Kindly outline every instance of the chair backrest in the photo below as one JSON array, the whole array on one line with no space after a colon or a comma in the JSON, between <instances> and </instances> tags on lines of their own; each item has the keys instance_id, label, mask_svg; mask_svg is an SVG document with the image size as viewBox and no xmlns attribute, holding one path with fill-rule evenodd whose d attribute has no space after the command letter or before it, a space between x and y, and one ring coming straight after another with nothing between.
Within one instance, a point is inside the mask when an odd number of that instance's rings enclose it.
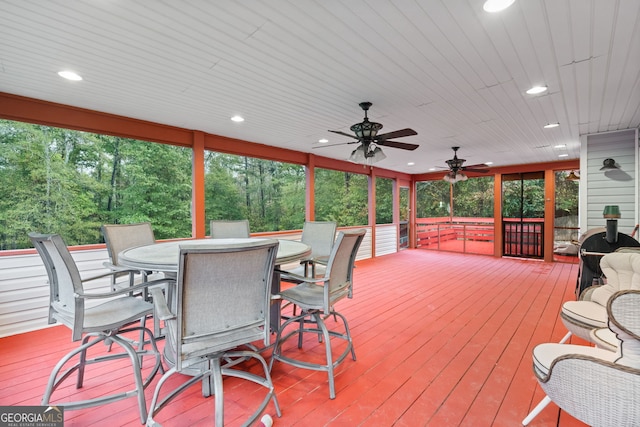
<instances>
[{"instance_id":1,"label":"chair backrest","mask_svg":"<svg viewBox=\"0 0 640 427\"><path fill-rule=\"evenodd\" d=\"M176 337L176 369L181 370L183 362L198 356L214 353L259 340L268 345L270 336L269 323L272 278L279 241L271 239L262 239L233 245L212 243L207 245L181 245L177 281L177 304L176 321L169 323L170 333Z\"/></svg>"},{"instance_id":2,"label":"chair backrest","mask_svg":"<svg viewBox=\"0 0 640 427\"><path fill-rule=\"evenodd\" d=\"M329 313L331 307L339 300L350 295L352 291L353 269L358 249L366 233L366 229L360 229L355 231L341 232L339 233L330 255L325 274L324 294L324 303L323 312Z\"/></svg>"},{"instance_id":3,"label":"chair backrest","mask_svg":"<svg viewBox=\"0 0 640 427\"><path fill-rule=\"evenodd\" d=\"M250 238L250 230L249 221L245 219L246 220L210 220L210 232L211 238Z\"/></svg>"},{"instance_id":4,"label":"chair backrest","mask_svg":"<svg viewBox=\"0 0 640 427\"><path fill-rule=\"evenodd\" d=\"M29 237L40 256L43 262L48 275L50 290L49 323L55 323L58 319L72 328L74 340L81 336L84 317L84 301L80 298L74 298L75 294L83 294L83 286L77 266L61 236L56 234L43 234L32 232Z\"/></svg>"},{"instance_id":5,"label":"chair backrest","mask_svg":"<svg viewBox=\"0 0 640 427\"><path fill-rule=\"evenodd\" d=\"M619 291L631 289L640 290L640 253L615 252L604 255L600 261L600 266L602 271L606 278L606 284L594 290L591 296L591 300L605 307L612 295Z\"/></svg>"},{"instance_id":6,"label":"chair backrest","mask_svg":"<svg viewBox=\"0 0 640 427\"><path fill-rule=\"evenodd\" d=\"M615 362L636 369L640 369L640 291L636 290L624 290L616 293L611 297L607 305L608 317L609 317L608 326L616 335L619 341L619 353L621 357Z\"/></svg>"},{"instance_id":7,"label":"chair backrest","mask_svg":"<svg viewBox=\"0 0 640 427\"><path fill-rule=\"evenodd\" d=\"M318 257L329 256L335 241L337 226L336 222L328 221L306 221L303 226L301 241L310 246L312 251L310 257L314 258Z\"/></svg>"},{"instance_id":8,"label":"chair backrest","mask_svg":"<svg viewBox=\"0 0 640 427\"><path fill-rule=\"evenodd\" d=\"M155 236L151 224L148 222L129 224L106 224L102 226L102 231L112 265L118 265L118 254L122 251L134 247L147 245L155 243Z\"/></svg>"}]
</instances>

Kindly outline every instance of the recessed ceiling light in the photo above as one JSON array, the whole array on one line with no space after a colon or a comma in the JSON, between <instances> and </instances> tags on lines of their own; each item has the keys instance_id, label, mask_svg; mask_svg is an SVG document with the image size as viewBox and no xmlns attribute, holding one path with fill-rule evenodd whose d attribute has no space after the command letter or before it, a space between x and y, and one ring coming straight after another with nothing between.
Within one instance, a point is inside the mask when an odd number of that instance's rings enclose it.
<instances>
[{"instance_id":1,"label":"recessed ceiling light","mask_svg":"<svg viewBox=\"0 0 640 427\"><path fill-rule=\"evenodd\" d=\"M548 87L546 86L534 86L526 91L527 94L539 94L544 92L547 91Z\"/></svg>"},{"instance_id":2,"label":"recessed ceiling light","mask_svg":"<svg viewBox=\"0 0 640 427\"><path fill-rule=\"evenodd\" d=\"M328 143L329 141L329 140L325 138L322 138L317 141L320 143Z\"/></svg>"},{"instance_id":3,"label":"recessed ceiling light","mask_svg":"<svg viewBox=\"0 0 640 427\"><path fill-rule=\"evenodd\" d=\"M83 77L72 71L64 70L57 73L59 76L64 78L68 80L77 81L81 81Z\"/></svg>"},{"instance_id":4,"label":"recessed ceiling light","mask_svg":"<svg viewBox=\"0 0 640 427\"><path fill-rule=\"evenodd\" d=\"M544 128L548 129L550 128L554 128L559 126L559 123L557 122L553 123L549 123L545 125L544 124Z\"/></svg>"},{"instance_id":5,"label":"recessed ceiling light","mask_svg":"<svg viewBox=\"0 0 640 427\"><path fill-rule=\"evenodd\" d=\"M243 122L244 120L244 118L238 115L234 115L236 116L231 117L231 120L235 122Z\"/></svg>"},{"instance_id":6,"label":"recessed ceiling light","mask_svg":"<svg viewBox=\"0 0 640 427\"><path fill-rule=\"evenodd\" d=\"M428 169L430 171L434 171L437 169L433 167Z\"/></svg>"},{"instance_id":7,"label":"recessed ceiling light","mask_svg":"<svg viewBox=\"0 0 640 427\"><path fill-rule=\"evenodd\" d=\"M566 144L557 144L559 145L556 145L553 147L557 149L566 148Z\"/></svg>"},{"instance_id":8,"label":"recessed ceiling light","mask_svg":"<svg viewBox=\"0 0 640 427\"><path fill-rule=\"evenodd\" d=\"M561 154L557 157L562 157L560 158L564 157L568 157L568 154L564 153L566 154Z\"/></svg>"},{"instance_id":9,"label":"recessed ceiling light","mask_svg":"<svg viewBox=\"0 0 640 427\"><path fill-rule=\"evenodd\" d=\"M493 162L490 161L488 162L483 163L488 166L493 165Z\"/></svg>"},{"instance_id":10,"label":"recessed ceiling light","mask_svg":"<svg viewBox=\"0 0 640 427\"><path fill-rule=\"evenodd\" d=\"M414 166L415 164L415 162L408 162L407 165L410 166Z\"/></svg>"},{"instance_id":11,"label":"recessed ceiling light","mask_svg":"<svg viewBox=\"0 0 640 427\"><path fill-rule=\"evenodd\" d=\"M487 12L493 13L501 11L513 4L515 0L488 0L483 4L483 9Z\"/></svg>"}]
</instances>

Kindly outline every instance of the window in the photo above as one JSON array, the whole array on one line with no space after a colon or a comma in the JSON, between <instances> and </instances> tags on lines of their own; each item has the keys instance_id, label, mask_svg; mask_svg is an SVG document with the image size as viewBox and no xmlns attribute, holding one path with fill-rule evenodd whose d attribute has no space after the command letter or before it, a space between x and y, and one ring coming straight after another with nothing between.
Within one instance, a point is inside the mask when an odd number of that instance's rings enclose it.
<instances>
[{"instance_id":1,"label":"window","mask_svg":"<svg viewBox=\"0 0 640 427\"><path fill-rule=\"evenodd\" d=\"M303 166L254 158L207 151L205 159L205 213L207 221L207 235L210 220L221 219L229 220L240 219L249 219L251 232L271 231L301 229L305 218L305 178Z\"/></svg>"},{"instance_id":2,"label":"window","mask_svg":"<svg viewBox=\"0 0 640 427\"><path fill-rule=\"evenodd\" d=\"M31 248L27 233L32 231L61 234L68 245L93 244L103 242L99 227L105 223L125 223L151 221L157 238L189 237L191 233L190 203L191 199L191 150L180 147L52 127L0 120L0 235L0 250Z\"/></svg>"},{"instance_id":3,"label":"window","mask_svg":"<svg viewBox=\"0 0 640 427\"><path fill-rule=\"evenodd\" d=\"M339 226L349 226L368 225L368 176L359 174L315 168L315 216L318 221L336 221Z\"/></svg>"},{"instance_id":4,"label":"window","mask_svg":"<svg viewBox=\"0 0 640 427\"><path fill-rule=\"evenodd\" d=\"M435 181L424 181L416 183L416 196L417 202L416 206L417 212L417 218L431 218L448 217L450 212L450 184L442 180Z\"/></svg>"},{"instance_id":5,"label":"window","mask_svg":"<svg viewBox=\"0 0 640 427\"><path fill-rule=\"evenodd\" d=\"M393 185L394 181L392 179L384 178L376 178L376 224L389 224L393 223Z\"/></svg>"}]
</instances>

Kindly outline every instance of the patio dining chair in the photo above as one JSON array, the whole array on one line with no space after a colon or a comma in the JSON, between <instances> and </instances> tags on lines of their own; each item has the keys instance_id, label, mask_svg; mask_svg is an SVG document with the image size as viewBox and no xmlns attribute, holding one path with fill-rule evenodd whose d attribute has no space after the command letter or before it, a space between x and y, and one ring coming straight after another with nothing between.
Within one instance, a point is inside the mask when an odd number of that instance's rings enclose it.
<instances>
[{"instance_id":1,"label":"patio dining chair","mask_svg":"<svg viewBox=\"0 0 640 427\"><path fill-rule=\"evenodd\" d=\"M356 358L348 323L345 316L334 309L336 303L352 294L353 267L358 249L367 230L361 230L339 233L328 260L325 275L318 278L294 276L286 272L281 272L283 279L301 281L298 285L281 292L275 297L294 304L300 308L300 314L289 317L278 330L270 364L272 369L275 361L281 361L296 367L327 372L328 376L330 398L335 399L334 370L350 353L354 361ZM296 357L285 355L283 344L293 336L298 336L298 349L302 348L303 336L307 332L320 336L325 347L326 359L325 363L316 363L306 359L303 352ZM331 338L346 340L346 345L339 357L333 358ZM329 330L324 319L331 315L342 320L344 331L335 329ZM285 331L290 325L296 327L289 331Z\"/></svg>"},{"instance_id":2,"label":"patio dining chair","mask_svg":"<svg viewBox=\"0 0 640 427\"><path fill-rule=\"evenodd\" d=\"M161 357L158 351L153 334L145 326L145 319L153 313L153 305L139 297L128 296L130 292L140 291L149 284L140 284L129 288L107 292L86 292L84 285L89 281L108 277L118 273L110 272L82 280L77 266L62 238L56 234L28 233L31 240L42 260L48 276L50 289L49 324L60 322L72 330L72 341L80 341L81 345L63 356L51 372L41 404L48 405L52 402L52 394L72 374L77 373L76 388L81 389L83 385L86 367L92 364L127 358L131 361L135 386L133 390L108 394L96 393L99 397L55 403L71 410L92 407L137 395L141 423L145 423L147 412L144 391L159 370L162 370ZM141 331L142 343L149 343L151 350L142 348L134 349L130 339L123 334ZM107 352L105 348L91 359L87 359L87 353L97 351L100 343L115 344L121 347L124 352L118 353ZM147 356L155 358L155 363L144 380L141 369ZM77 356L77 363L70 362ZM112 388L105 384L105 391Z\"/></svg>"},{"instance_id":3,"label":"patio dining chair","mask_svg":"<svg viewBox=\"0 0 640 427\"><path fill-rule=\"evenodd\" d=\"M112 286L114 290L130 287L140 283L157 280L164 278L164 274L160 272L155 272L143 270L139 270L123 267L119 262L118 255L124 250L135 247L155 244L156 240L151 223L147 222L142 223L124 224L104 224L101 229L106 245L110 261L104 262L104 266L117 273L112 276ZM161 334L159 322L154 316L154 334L157 338ZM150 301L147 287L142 287L141 294L144 299ZM125 276L125 281L118 281L117 279Z\"/></svg>"},{"instance_id":4,"label":"patio dining chair","mask_svg":"<svg viewBox=\"0 0 640 427\"><path fill-rule=\"evenodd\" d=\"M298 284L303 282L294 277L300 276L305 277L312 277L323 276L325 272L328 259L335 240L337 228L337 223L332 221L306 221L303 226L301 242L311 246L311 254L300 261L298 266L285 271L289 273L287 281L291 283ZM284 306L291 305L294 316L296 313L296 307L293 303L288 303Z\"/></svg>"},{"instance_id":5,"label":"patio dining chair","mask_svg":"<svg viewBox=\"0 0 640 427\"><path fill-rule=\"evenodd\" d=\"M167 329L166 336L165 358L172 368L165 373L156 386L147 421L148 426L160 425L154 418L170 401L193 384L201 382L204 396L215 395L215 426L222 427L224 422L224 401L223 376L230 376L250 381L268 389L262 402L249 417L245 425L254 423L272 400L278 417L280 411L266 361L254 348L255 341L262 341L265 346L269 346L270 334L269 325L272 278L279 242L271 239L260 239L236 244L218 244L214 241L206 245L181 244L177 280L176 307L171 309L159 289L152 289L154 304ZM262 367L264 376L242 369L242 364L249 359L255 359ZM171 383L174 388L160 399L160 392L171 377L180 383Z\"/></svg>"},{"instance_id":6,"label":"patio dining chair","mask_svg":"<svg viewBox=\"0 0 640 427\"><path fill-rule=\"evenodd\" d=\"M121 266L118 260L119 253L127 249L134 247L155 244L155 236L151 225L148 221L143 223L125 224L104 224L101 229L106 245L110 261L103 264L111 270L118 273L114 275L112 286L116 289L134 285L134 284L162 278L162 273L155 273L153 277L147 277L153 272L147 271L141 271ZM126 276L128 280L123 283L116 283L115 279L122 276Z\"/></svg>"},{"instance_id":7,"label":"patio dining chair","mask_svg":"<svg viewBox=\"0 0 640 427\"><path fill-rule=\"evenodd\" d=\"M286 271L295 275L307 277L313 277L324 275L326 265L336 237L337 223L332 221L306 221L303 226L301 241L311 247L311 254L306 258L300 261L300 266Z\"/></svg>"},{"instance_id":8,"label":"patio dining chair","mask_svg":"<svg viewBox=\"0 0 640 427\"><path fill-rule=\"evenodd\" d=\"M245 219L246 220L210 220L210 234L211 238L250 238L250 230L249 221Z\"/></svg>"}]
</instances>

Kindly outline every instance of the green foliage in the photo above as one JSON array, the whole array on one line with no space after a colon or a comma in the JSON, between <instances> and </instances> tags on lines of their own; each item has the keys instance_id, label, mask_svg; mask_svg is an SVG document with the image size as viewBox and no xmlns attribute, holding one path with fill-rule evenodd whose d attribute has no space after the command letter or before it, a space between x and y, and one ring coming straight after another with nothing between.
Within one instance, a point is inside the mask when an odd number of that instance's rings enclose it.
<instances>
[{"instance_id":1,"label":"green foliage","mask_svg":"<svg viewBox=\"0 0 640 427\"><path fill-rule=\"evenodd\" d=\"M459 182L452 186L454 205L454 216L460 217L483 218L492 218L494 214L494 180L493 176L470 178L468 180Z\"/></svg>"},{"instance_id":2,"label":"green foliage","mask_svg":"<svg viewBox=\"0 0 640 427\"><path fill-rule=\"evenodd\" d=\"M515 174L504 177L502 188L503 195L502 208L502 218L544 218L544 179L537 176L541 174Z\"/></svg>"},{"instance_id":3,"label":"green foliage","mask_svg":"<svg viewBox=\"0 0 640 427\"><path fill-rule=\"evenodd\" d=\"M421 181L416 184L416 214L418 218L422 218L445 217L450 215L450 184L442 180L435 181Z\"/></svg>"},{"instance_id":4,"label":"green foliage","mask_svg":"<svg viewBox=\"0 0 640 427\"><path fill-rule=\"evenodd\" d=\"M368 175L356 174L316 168L315 173L315 219L321 221L335 221L338 226L351 226L368 224Z\"/></svg>"},{"instance_id":5,"label":"green foliage","mask_svg":"<svg viewBox=\"0 0 640 427\"><path fill-rule=\"evenodd\" d=\"M94 198L103 188L90 177L90 146L96 142L83 134L66 130L6 121L0 121L0 220L1 229L0 240L0 249L17 249L31 246L27 236L29 231L57 232L76 244L89 243L99 237L100 213ZM76 161L82 166L76 168Z\"/></svg>"},{"instance_id":6,"label":"green foliage","mask_svg":"<svg viewBox=\"0 0 640 427\"><path fill-rule=\"evenodd\" d=\"M190 212L191 190L191 151L183 148L50 127L0 120L0 249L15 249L32 247L26 234L31 231L61 234L69 245L88 244L101 242L100 226L105 223L122 223L152 221L157 238L184 237L191 235Z\"/></svg>"},{"instance_id":7,"label":"green foliage","mask_svg":"<svg viewBox=\"0 0 640 427\"><path fill-rule=\"evenodd\" d=\"M566 178L569 174L570 171L559 171L555 173L555 201L556 217L569 216L578 216L579 196L579 181L566 180Z\"/></svg>"},{"instance_id":8,"label":"green foliage","mask_svg":"<svg viewBox=\"0 0 640 427\"><path fill-rule=\"evenodd\" d=\"M452 185L444 180L419 182L416 187L417 199L417 218L445 217L449 216L479 218L493 217L493 177L485 177L470 178ZM449 205L453 199L453 207Z\"/></svg>"},{"instance_id":9,"label":"green foliage","mask_svg":"<svg viewBox=\"0 0 640 427\"><path fill-rule=\"evenodd\" d=\"M220 219L248 219L252 232L301 229L305 218L305 178L303 166L240 156L208 152L205 165L206 173L205 182L206 194L205 208L207 220Z\"/></svg>"},{"instance_id":10,"label":"green foliage","mask_svg":"<svg viewBox=\"0 0 640 427\"><path fill-rule=\"evenodd\" d=\"M393 223L393 185L394 181L392 179L384 178L376 178L376 224L389 224Z\"/></svg>"}]
</instances>

